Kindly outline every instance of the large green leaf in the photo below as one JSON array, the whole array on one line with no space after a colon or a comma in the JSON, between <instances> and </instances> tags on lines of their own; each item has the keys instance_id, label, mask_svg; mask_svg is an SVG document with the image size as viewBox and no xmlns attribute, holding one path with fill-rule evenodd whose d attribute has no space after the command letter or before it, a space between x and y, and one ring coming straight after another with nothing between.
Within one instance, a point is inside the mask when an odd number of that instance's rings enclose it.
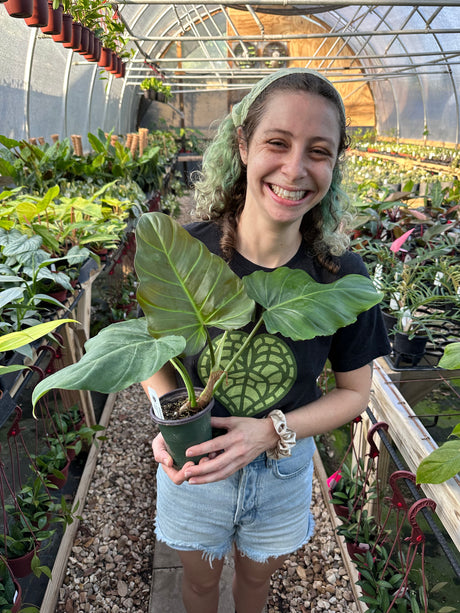
<instances>
[{"instance_id":1,"label":"large green leaf","mask_svg":"<svg viewBox=\"0 0 460 613\"><path fill-rule=\"evenodd\" d=\"M347 275L336 281L326 284L317 283L304 271L282 267L270 273L259 271L245 277L244 282L248 295L265 308L263 317L267 330L271 333L279 333L294 340L305 340L334 333L338 329L354 322L358 314L381 302L382 294L376 291L370 279L361 275L353 274Z\"/></svg>"},{"instance_id":2,"label":"large green leaf","mask_svg":"<svg viewBox=\"0 0 460 613\"><path fill-rule=\"evenodd\" d=\"M0 135L0 144L1 144L8 149L11 149L15 147L19 147L21 143L17 140L11 139L3 135Z\"/></svg>"},{"instance_id":3,"label":"large green leaf","mask_svg":"<svg viewBox=\"0 0 460 613\"><path fill-rule=\"evenodd\" d=\"M77 320L69 319L63 319L44 323L19 331L6 334L0 337L0 351L7 351L16 349L33 341L45 336L63 324L74 322Z\"/></svg>"},{"instance_id":4,"label":"large green leaf","mask_svg":"<svg viewBox=\"0 0 460 613\"><path fill-rule=\"evenodd\" d=\"M206 342L206 327L210 326L225 330L232 330L242 327L250 321L255 306L253 301L247 296L242 282L221 258L209 252L202 242L193 237L170 217L161 213L147 213L140 218L136 229L137 249L135 265L140 282L137 298L147 318L149 333L156 337L174 334L182 335L186 340L185 355L192 355L200 351Z\"/></svg>"},{"instance_id":5,"label":"large green leaf","mask_svg":"<svg viewBox=\"0 0 460 613\"><path fill-rule=\"evenodd\" d=\"M432 452L425 458L421 462L417 470L416 477L417 483L428 483L439 484L453 477L460 472L460 440L452 440L444 443L437 449Z\"/></svg>"},{"instance_id":6,"label":"large green leaf","mask_svg":"<svg viewBox=\"0 0 460 613\"><path fill-rule=\"evenodd\" d=\"M80 361L54 373L37 384L33 392L32 399L34 407L40 397L53 388L73 390L90 390L108 394L122 390L134 383L144 381L157 371L169 360L183 352L185 341L181 337L170 336L155 340L148 334L145 317L134 320L128 320L107 326L85 344L86 352Z\"/></svg>"},{"instance_id":7,"label":"large green leaf","mask_svg":"<svg viewBox=\"0 0 460 613\"><path fill-rule=\"evenodd\" d=\"M438 366L442 368L451 370L460 369L460 342L455 342L449 344L445 347L443 356L439 362Z\"/></svg>"}]
</instances>

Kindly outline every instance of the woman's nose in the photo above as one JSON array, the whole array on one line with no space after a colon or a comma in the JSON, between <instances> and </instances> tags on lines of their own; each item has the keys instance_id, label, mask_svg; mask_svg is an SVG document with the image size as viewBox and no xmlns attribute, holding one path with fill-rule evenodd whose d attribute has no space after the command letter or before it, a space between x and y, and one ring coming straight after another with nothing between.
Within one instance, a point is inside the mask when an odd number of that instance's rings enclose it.
<instances>
[{"instance_id":1,"label":"woman's nose","mask_svg":"<svg viewBox=\"0 0 460 613\"><path fill-rule=\"evenodd\" d=\"M303 152L292 149L287 155L284 165L284 172L286 176L292 179L297 179L305 176L308 172L307 161Z\"/></svg>"}]
</instances>

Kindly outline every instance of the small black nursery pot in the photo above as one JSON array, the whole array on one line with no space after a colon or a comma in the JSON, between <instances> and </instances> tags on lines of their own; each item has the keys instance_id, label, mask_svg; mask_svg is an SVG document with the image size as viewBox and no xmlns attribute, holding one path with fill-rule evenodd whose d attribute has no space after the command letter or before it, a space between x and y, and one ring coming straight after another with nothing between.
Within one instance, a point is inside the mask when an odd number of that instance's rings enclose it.
<instances>
[{"instance_id":1,"label":"small black nursery pot","mask_svg":"<svg viewBox=\"0 0 460 613\"><path fill-rule=\"evenodd\" d=\"M206 441L212 439L211 416L211 410L214 404L214 399L212 398L209 404L199 412L182 418L170 419L161 419L154 414L153 407L150 410L150 415L153 422L158 425L161 432L164 438L169 451L174 460L175 467L180 468L188 461L193 461L196 463L204 456L186 457L185 453L188 448ZM161 406L181 400L184 402L187 398L187 392L186 388L179 388L160 397L160 402ZM203 390L196 390L197 394Z\"/></svg>"}]
</instances>

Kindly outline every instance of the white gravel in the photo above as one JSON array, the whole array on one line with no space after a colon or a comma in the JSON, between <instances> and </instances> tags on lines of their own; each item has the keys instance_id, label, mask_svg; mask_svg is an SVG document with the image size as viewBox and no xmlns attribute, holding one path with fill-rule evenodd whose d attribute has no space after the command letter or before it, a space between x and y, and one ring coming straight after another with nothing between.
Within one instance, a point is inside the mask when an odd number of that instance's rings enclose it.
<instances>
[{"instance_id":1,"label":"white gravel","mask_svg":"<svg viewBox=\"0 0 460 613\"><path fill-rule=\"evenodd\" d=\"M75 538L56 612L61 613L103 612L118 613L147 613L155 542L153 523L155 511L155 465L150 446L154 431L149 416L147 400L140 386L134 386L118 395L107 432L107 441L103 443L82 516L82 520ZM281 569L273 575L267 613L282 612L286 613L351 612L358 611L348 576L341 557L335 534L319 484L314 481L313 508L316 525L315 534L310 543L288 558Z\"/></svg>"}]
</instances>

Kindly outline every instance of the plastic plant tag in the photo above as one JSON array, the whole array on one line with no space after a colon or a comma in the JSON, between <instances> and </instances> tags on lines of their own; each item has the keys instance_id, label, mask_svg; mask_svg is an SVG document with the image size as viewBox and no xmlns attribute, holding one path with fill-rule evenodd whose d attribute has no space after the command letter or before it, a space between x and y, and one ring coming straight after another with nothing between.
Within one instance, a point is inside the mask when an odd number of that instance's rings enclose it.
<instances>
[{"instance_id":1,"label":"plastic plant tag","mask_svg":"<svg viewBox=\"0 0 460 613\"><path fill-rule=\"evenodd\" d=\"M162 410L158 395L157 394L153 388L149 387L148 386L148 390L149 396L152 406L154 413L159 419L165 419Z\"/></svg>"}]
</instances>

